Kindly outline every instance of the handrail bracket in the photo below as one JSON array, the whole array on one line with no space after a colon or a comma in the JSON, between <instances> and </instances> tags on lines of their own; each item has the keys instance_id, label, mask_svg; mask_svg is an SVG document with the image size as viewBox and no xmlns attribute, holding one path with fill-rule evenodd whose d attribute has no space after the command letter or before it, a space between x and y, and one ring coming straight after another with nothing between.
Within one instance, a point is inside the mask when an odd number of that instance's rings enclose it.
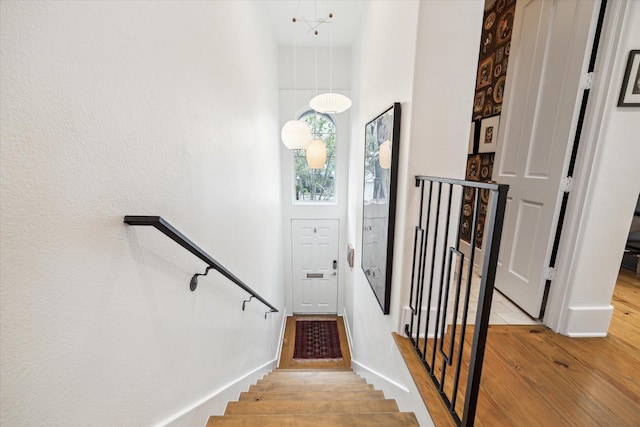
<instances>
[{"instance_id":1,"label":"handrail bracket","mask_svg":"<svg viewBox=\"0 0 640 427\"><path fill-rule=\"evenodd\" d=\"M278 312L278 310L218 262L200 248L160 216L136 216L128 215L124 217L124 222L130 225L139 226L152 226L167 236L208 265L204 273L197 273L192 276L190 283L190 291L195 291L198 285L198 276L203 276L207 275L210 269L214 269L229 280L251 295L250 299L243 302L243 311L247 302L249 302L254 297L265 305L270 308L270 312Z\"/></svg>"},{"instance_id":2,"label":"handrail bracket","mask_svg":"<svg viewBox=\"0 0 640 427\"><path fill-rule=\"evenodd\" d=\"M204 273L197 273L192 276L190 283L190 289L192 292L196 290L198 285L198 284L197 280L198 276L206 276L208 273L213 267L209 266L208 265Z\"/></svg>"}]
</instances>

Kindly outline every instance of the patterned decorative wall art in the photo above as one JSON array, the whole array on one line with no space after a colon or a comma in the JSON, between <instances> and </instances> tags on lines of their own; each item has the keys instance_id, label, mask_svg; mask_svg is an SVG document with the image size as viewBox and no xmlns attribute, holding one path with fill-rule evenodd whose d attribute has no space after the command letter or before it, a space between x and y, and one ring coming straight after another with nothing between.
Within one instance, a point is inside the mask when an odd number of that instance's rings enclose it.
<instances>
[{"instance_id":1,"label":"patterned decorative wall art","mask_svg":"<svg viewBox=\"0 0 640 427\"><path fill-rule=\"evenodd\" d=\"M497 146L499 123L500 116L498 115L493 116L482 119L480 129L478 152L481 153L486 153L490 152L495 153Z\"/></svg>"},{"instance_id":2,"label":"patterned decorative wall art","mask_svg":"<svg viewBox=\"0 0 640 427\"><path fill-rule=\"evenodd\" d=\"M495 153L479 153L469 157L465 179L471 181L487 182L491 180L492 173L495 157ZM469 243L471 240L471 234L475 201L475 189L469 187L465 187L460 227L460 238ZM478 214L478 225L475 239L477 248L481 248L482 238L482 228L488 207L490 192L481 190L480 197L480 206Z\"/></svg>"},{"instance_id":3,"label":"patterned decorative wall art","mask_svg":"<svg viewBox=\"0 0 640 427\"><path fill-rule=\"evenodd\" d=\"M474 134L474 141L469 143L470 148L466 172L466 180L484 182L491 181L496 148L497 148L498 125L503 103L513 29L516 0L497 0L486 9L483 17L474 102L472 112L472 121L476 130ZM465 192L460 228L460 235L463 240L470 244L475 196ZM480 195L480 206L474 239L477 248L482 248L483 229L489 194Z\"/></svg>"},{"instance_id":4,"label":"patterned decorative wall art","mask_svg":"<svg viewBox=\"0 0 640 427\"><path fill-rule=\"evenodd\" d=\"M479 119L496 114L496 107L500 112L504 93L504 85L506 77L515 10L515 0L498 0L485 12L484 17L476 83L476 93L473 112L473 120Z\"/></svg>"}]
</instances>

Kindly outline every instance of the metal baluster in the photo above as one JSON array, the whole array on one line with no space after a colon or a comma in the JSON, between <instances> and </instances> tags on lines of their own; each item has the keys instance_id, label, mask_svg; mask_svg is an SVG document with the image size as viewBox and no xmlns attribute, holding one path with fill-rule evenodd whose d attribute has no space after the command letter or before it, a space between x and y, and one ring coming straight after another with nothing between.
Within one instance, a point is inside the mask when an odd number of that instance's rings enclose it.
<instances>
[{"instance_id":1,"label":"metal baluster","mask_svg":"<svg viewBox=\"0 0 640 427\"><path fill-rule=\"evenodd\" d=\"M425 230L421 252L419 282L419 292L418 305L417 307L418 311L417 332L415 346L423 362L425 359L425 355L419 351L419 338L421 325L422 309L422 303L424 295L424 284L425 264L427 253L427 248L429 236L431 211L433 188L433 182L429 180L429 185L428 202L426 219L424 228ZM425 326L425 332L424 339L427 339L426 328Z\"/></svg>"}]
</instances>

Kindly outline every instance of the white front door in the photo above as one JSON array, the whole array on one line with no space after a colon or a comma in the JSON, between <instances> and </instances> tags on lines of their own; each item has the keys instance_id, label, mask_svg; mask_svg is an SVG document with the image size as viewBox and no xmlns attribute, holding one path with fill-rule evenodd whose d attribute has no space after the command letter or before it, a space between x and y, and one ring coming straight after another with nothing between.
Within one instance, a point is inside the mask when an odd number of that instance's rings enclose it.
<instances>
[{"instance_id":1,"label":"white front door","mask_svg":"<svg viewBox=\"0 0 640 427\"><path fill-rule=\"evenodd\" d=\"M563 193L560 185L567 173L583 89L580 82L587 69L590 50L589 36L598 4L593 0L517 0L509 66L509 72L505 92L494 171L494 181L510 185L495 286L533 317L540 317L547 281L544 272L549 265Z\"/></svg>"},{"instance_id":2,"label":"white front door","mask_svg":"<svg viewBox=\"0 0 640 427\"><path fill-rule=\"evenodd\" d=\"M293 313L308 313L337 314L338 255L339 220L292 220L292 268L293 290Z\"/></svg>"}]
</instances>

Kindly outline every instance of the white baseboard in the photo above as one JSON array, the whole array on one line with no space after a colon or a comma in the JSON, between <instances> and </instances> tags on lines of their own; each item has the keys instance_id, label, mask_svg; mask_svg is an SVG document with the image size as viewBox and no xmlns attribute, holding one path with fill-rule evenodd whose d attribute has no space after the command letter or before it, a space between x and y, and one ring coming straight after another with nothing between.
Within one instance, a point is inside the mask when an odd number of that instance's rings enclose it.
<instances>
[{"instance_id":1,"label":"white baseboard","mask_svg":"<svg viewBox=\"0 0 640 427\"><path fill-rule=\"evenodd\" d=\"M402 310L401 323L401 331L397 331L398 334L402 336L406 336L404 329L404 325L410 324L413 313L410 307L404 306ZM430 322L429 329L427 334L429 338L434 338L435 334L435 318L437 311L435 308L431 308L430 313ZM424 323L426 320L427 309L423 306L421 316L421 323L424 329ZM424 338L424 333L420 332L419 338ZM418 317L414 318L414 322L417 322L417 318Z\"/></svg>"},{"instance_id":2,"label":"white baseboard","mask_svg":"<svg viewBox=\"0 0 640 427\"><path fill-rule=\"evenodd\" d=\"M420 425L424 427L434 426L433 422L430 415L421 398L419 393L412 380L409 385L401 384L381 374L357 361L352 359L352 368L357 374L366 379L368 384L373 384L376 389L384 392L385 398L390 399L395 399L399 407L400 411L413 412L416 416ZM398 363L402 364L403 369L407 369L402 360L402 356L398 353ZM406 375L410 379L410 374L407 370Z\"/></svg>"},{"instance_id":3,"label":"white baseboard","mask_svg":"<svg viewBox=\"0 0 640 427\"><path fill-rule=\"evenodd\" d=\"M347 340L349 348L350 354L353 356L352 342L352 338L351 331L347 314L346 308L344 306L343 309L343 313L342 318L343 316L343 322L345 326L347 336Z\"/></svg>"},{"instance_id":4,"label":"white baseboard","mask_svg":"<svg viewBox=\"0 0 640 427\"><path fill-rule=\"evenodd\" d=\"M405 393L410 393L409 388L381 374L357 361L352 359L352 367L354 364L354 371L364 377L369 377L373 374L379 380L385 381L386 387L380 387L387 391L392 387L397 389Z\"/></svg>"},{"instance_id":5,"label":"white baseboard","mask_svg":"<svg viewBox=\"0 0 640 427\"><path fill-rule=\"evenodd\" d=\"M375 386L377 390L382 390L386 398L395 399L398 404L401 411L407 411L414 412L420 425L424 427L434 426L431 418L412 380L408 386L400 383L381 374L358 361L351 345L352 341L351 328L347 314L346 308L343 307L343 318L352 357L351 364L353 371ZM396 348L397 363L406 373L407 378L412 378L406 366L398 349Z\"/></svg>"},{"instance_id":6,"label":"white baseboard","mask_svg":"<svg viewBox=\"0 0 640 427\"><path fill-rule=\"evenodd\" d=\"M240 392L248 390L249 386L253 384L259 379L274 369L277 365L277 358L270 361L239 378L221 387L202 399L198 401L171 417L157 424L156 426L169 426L173 427L186 426L204 426L211 415L220 415L223 413L227 403L237 399Z\"/></svg>"},{"instance_id":7,"label":"white baseboard","mask_svg":"<svg viewBox=\"0 0 640 427\"><path fill-rule=\"evenodd\" d=\"M280 364L281 352L283 343L286 324L287 315L286 312L286 306L283 311L283 314L281 328L278 344L277 354L276 355L276 359L277 363L276 366L280 366Z\"/></svg>"},{"instance_id":8,"label":"white baseboard","mask_svg":"<svg viewBox=\"0 0 640 427\"><path fill-rule=\"evenodd\" d=\"M231 382L221 387L202 399L179 412L173 416L157 424L157 426L169 426L173 427L198 425L204 427L210 415L219 415L223 414L228 402L237 400L240 393L247 390L260 379L277 367L279 362L286 323L286 308L285 308L281 327L279 345L274 359L260 366Z\"/></svg>"},{"instance_id":9,"label":"white baseboard","mask_svg":"<svg viewBox=\"0 0 640 427\"><path fill-rule=\"evenodd\" d=\"M569 307L565 325L564 333L570 337L606 337L613 312L613 308L610 304L609 306L591 307Z\"/></svg>"},{"instance_id":10,"label":"white baseboard","mask_svg":"<svg viewBox=\"0 0 640 427\"><path fill-rule=\"evenodd\" d=\"M607 334L605 333L570 333L567 335L571 338L603 338L607 336Z\"/></svg>"}]
</instances>

